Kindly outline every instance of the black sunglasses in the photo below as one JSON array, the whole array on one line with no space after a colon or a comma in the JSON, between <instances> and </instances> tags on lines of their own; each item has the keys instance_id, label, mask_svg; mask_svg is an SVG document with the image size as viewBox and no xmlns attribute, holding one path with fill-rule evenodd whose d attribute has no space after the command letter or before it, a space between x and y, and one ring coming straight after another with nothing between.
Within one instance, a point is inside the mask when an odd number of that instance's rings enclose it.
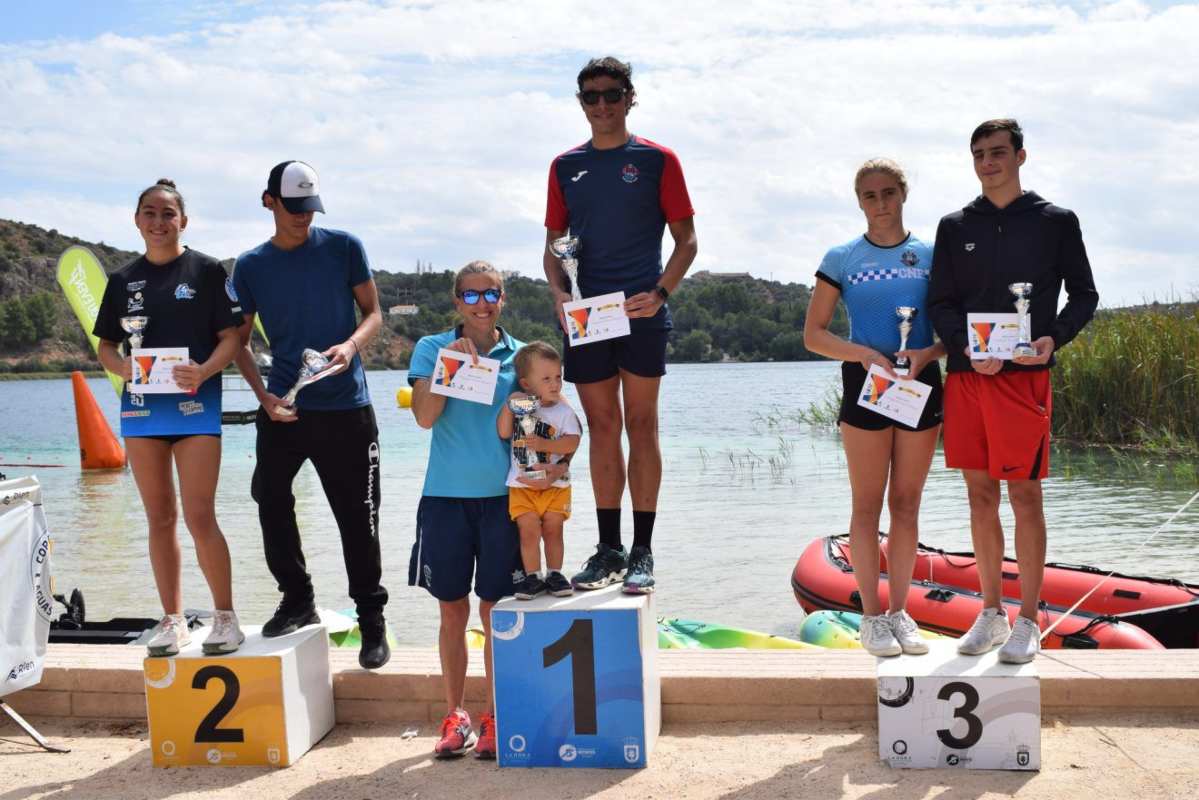
<instances>
[{"instance_id":1,"label":"black sunglasses","mask_svg":"<svg viewBox=\"0 0 1199 800\"><path fill-rule=\"evenodd\" d=\"M481 292L476 290L469 289L458 292L458 296L468 305L476 305L482 297L488 303L493 305L499 302L502 295L502 290L494 288L490 288Z\"/></svg>"},{"instance_id":2,"label":"black sunglasses","mask_svg":"<svg viewBox=\"0 0 1199 800\"><path fill-rule=\"evenodd\" d=\"M602 97L607 104L612 105L622 101L628 92L626 88L615 88L604 90L586 90L578 92L577 96L584 105L596 105Z\"/></svg>"}]
</instances>

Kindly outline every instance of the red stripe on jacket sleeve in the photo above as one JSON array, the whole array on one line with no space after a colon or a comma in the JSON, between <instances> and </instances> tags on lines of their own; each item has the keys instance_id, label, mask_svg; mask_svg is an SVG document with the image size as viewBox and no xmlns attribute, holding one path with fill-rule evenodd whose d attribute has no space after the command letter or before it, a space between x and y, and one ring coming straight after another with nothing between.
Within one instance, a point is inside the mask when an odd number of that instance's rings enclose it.
<instances>
[{"instance_id":1,"label":"red stripe on jacket sleeve","mask_svg":"<svg viewBox=\"0 0 1199 800\"><path fill-rule=\"evenodd\" d=\"M563 231L569 227L569 211L566 204L557 175L558 158L554 158L549 171L545 227L550 230Z\"/></svg>"},{"instance_id":2,"label":"red stripe on jacket sleeve","mask_svg":"<svg viewBox=\"0 0 1199 800\"><path fill-rule=\"evenodd\" d=\"M695 212L690 199L680 162L676 154L668 148L658 146L664 156L663 172L660 184L660 205L668 223L694 216Z\"/></svg>"}]
</instances>

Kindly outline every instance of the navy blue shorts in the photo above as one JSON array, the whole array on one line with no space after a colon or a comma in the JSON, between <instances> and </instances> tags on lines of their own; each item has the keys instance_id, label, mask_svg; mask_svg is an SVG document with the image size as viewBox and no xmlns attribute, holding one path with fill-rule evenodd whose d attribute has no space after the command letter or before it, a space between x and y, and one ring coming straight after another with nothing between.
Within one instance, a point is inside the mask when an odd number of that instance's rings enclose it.
<instances>
[{"instance_id":1,"label":"navy blue shorts","mask_svg":"<svg viewBox=\"0 0 1199 800\"><path fill-rule=\"evenodd\" d=\"M666 374L666 349L670 331L661 329L639 330L634 329L628 336L596 342L571 348L567 337L563 335L564 369L565 380L576 384L602 381L617 375L620 369L643 378L661 377Z\"/></svg>"},{"instance_id":2,"label":"navy blue shorts","mask_svg":"<svg viewBox=\"0 0 1199 800\"><path fill-rule=\"evenodd\" d=\"M422 496L418 506L416 537L409 564L409 585L422 586L440 601L454 601L465 597L470 593L473 576L475 594L483 600L495 601L512 594L524 577L520 557L518 528L508 514L508 495L486 498L453 498Z\"/></svg>"}]
</instances>

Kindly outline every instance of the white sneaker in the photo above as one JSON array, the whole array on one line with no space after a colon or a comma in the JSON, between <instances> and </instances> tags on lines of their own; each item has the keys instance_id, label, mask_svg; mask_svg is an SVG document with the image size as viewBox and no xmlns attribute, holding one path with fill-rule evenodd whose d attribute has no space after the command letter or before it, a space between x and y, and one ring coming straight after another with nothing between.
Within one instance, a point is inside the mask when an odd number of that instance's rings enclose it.
<instances>
[{"instance_id":1,"label":"white sneaker","mask_svg":"<svg viewBox=\"0 0 1199 800\"><path fill-rule=\"evenodd\" d=\"M183 615L166 615L156 627L156 631L147 644L148 655L156 657L178 655L180 648L190 645L190 635L187 622Z\"/></svg>"},{"instance_id":2,"label":"white sneaker","mask_svg":"<svg viewBox=\"0 0 1199 800\"><path fill-rule=\"evenodd\" d=\"M214 615L214 621L212 630L206 638L202 645L202 652L209 655L225 654L235 652L244 641L245 637L239 626L237 615L233 610L215 610Z\"/></svg>"},{"instance_id":3,"label":"white sneaker","mask_svg":"<svg viewBox=\"0 0 1199 800\"><path fill-rule=\"evenodd\" d=\"M999 652L998 657L999 661L1012 664L1019 664L1031 662L1039 651L1040 629L1036 622L1023 616L1017 616L1015 625Z\"/></svg>"},{"instance_id":4,"label":"white sneaker","mask_svg":"<svg viewBox=\"0 0 1199 800\"><path fill-rule=\"evenodd\" d=\"M888 614L886 619L890 626L893 636L899 644L903 653L918 655L927 653L930 647L920 633L917 625L905 609L901 611Z\"/></svg>"},{"instance_id":5,"label":"white sneaker","mask_svg":"<svg viewBox=\"0 0 1199 800\"><path fill-rule=\"evenodd\" d=\"M985 608L978 616L968 631L958 641L957 649L959 654L968 655L980 655L988 652L1005 641L1010 633L1010 628L1006 614L1002 609L990 608Z\"/></svg>"},{"instance_id":6,"label":"white sneaker","mask_svg":"<svg viewBox=\"0 0 1199 800\"><path fill-rule=\"evenodd\" d=\"M880 657L896 656L902 652L901 646L894 636L890 625L886 617L882 615L862 615L860 627L860 638L863 648L872 655Z\"/></svg>"}]
</instances>

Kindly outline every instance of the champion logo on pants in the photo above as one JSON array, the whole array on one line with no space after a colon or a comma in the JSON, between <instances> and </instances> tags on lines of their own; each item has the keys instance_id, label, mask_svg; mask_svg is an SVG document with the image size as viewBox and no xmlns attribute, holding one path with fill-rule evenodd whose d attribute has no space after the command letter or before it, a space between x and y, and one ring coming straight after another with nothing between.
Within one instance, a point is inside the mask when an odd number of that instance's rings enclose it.
<instances>
[{"instance_id":1,"label":"champion logo on pants","mask_svg":"<svg viewBox=\"0 0 1199 800\"><path fill-rule=\"evenodd\" d=\"M375 504L373 498L375 482L375 473L380 461L380 450L377 442L371 442L368 448L368 469L366 498L364 502L368 507L368 517L372 539L377 537L377 533L375 521Z\"/></svg>"}]
</instances>

